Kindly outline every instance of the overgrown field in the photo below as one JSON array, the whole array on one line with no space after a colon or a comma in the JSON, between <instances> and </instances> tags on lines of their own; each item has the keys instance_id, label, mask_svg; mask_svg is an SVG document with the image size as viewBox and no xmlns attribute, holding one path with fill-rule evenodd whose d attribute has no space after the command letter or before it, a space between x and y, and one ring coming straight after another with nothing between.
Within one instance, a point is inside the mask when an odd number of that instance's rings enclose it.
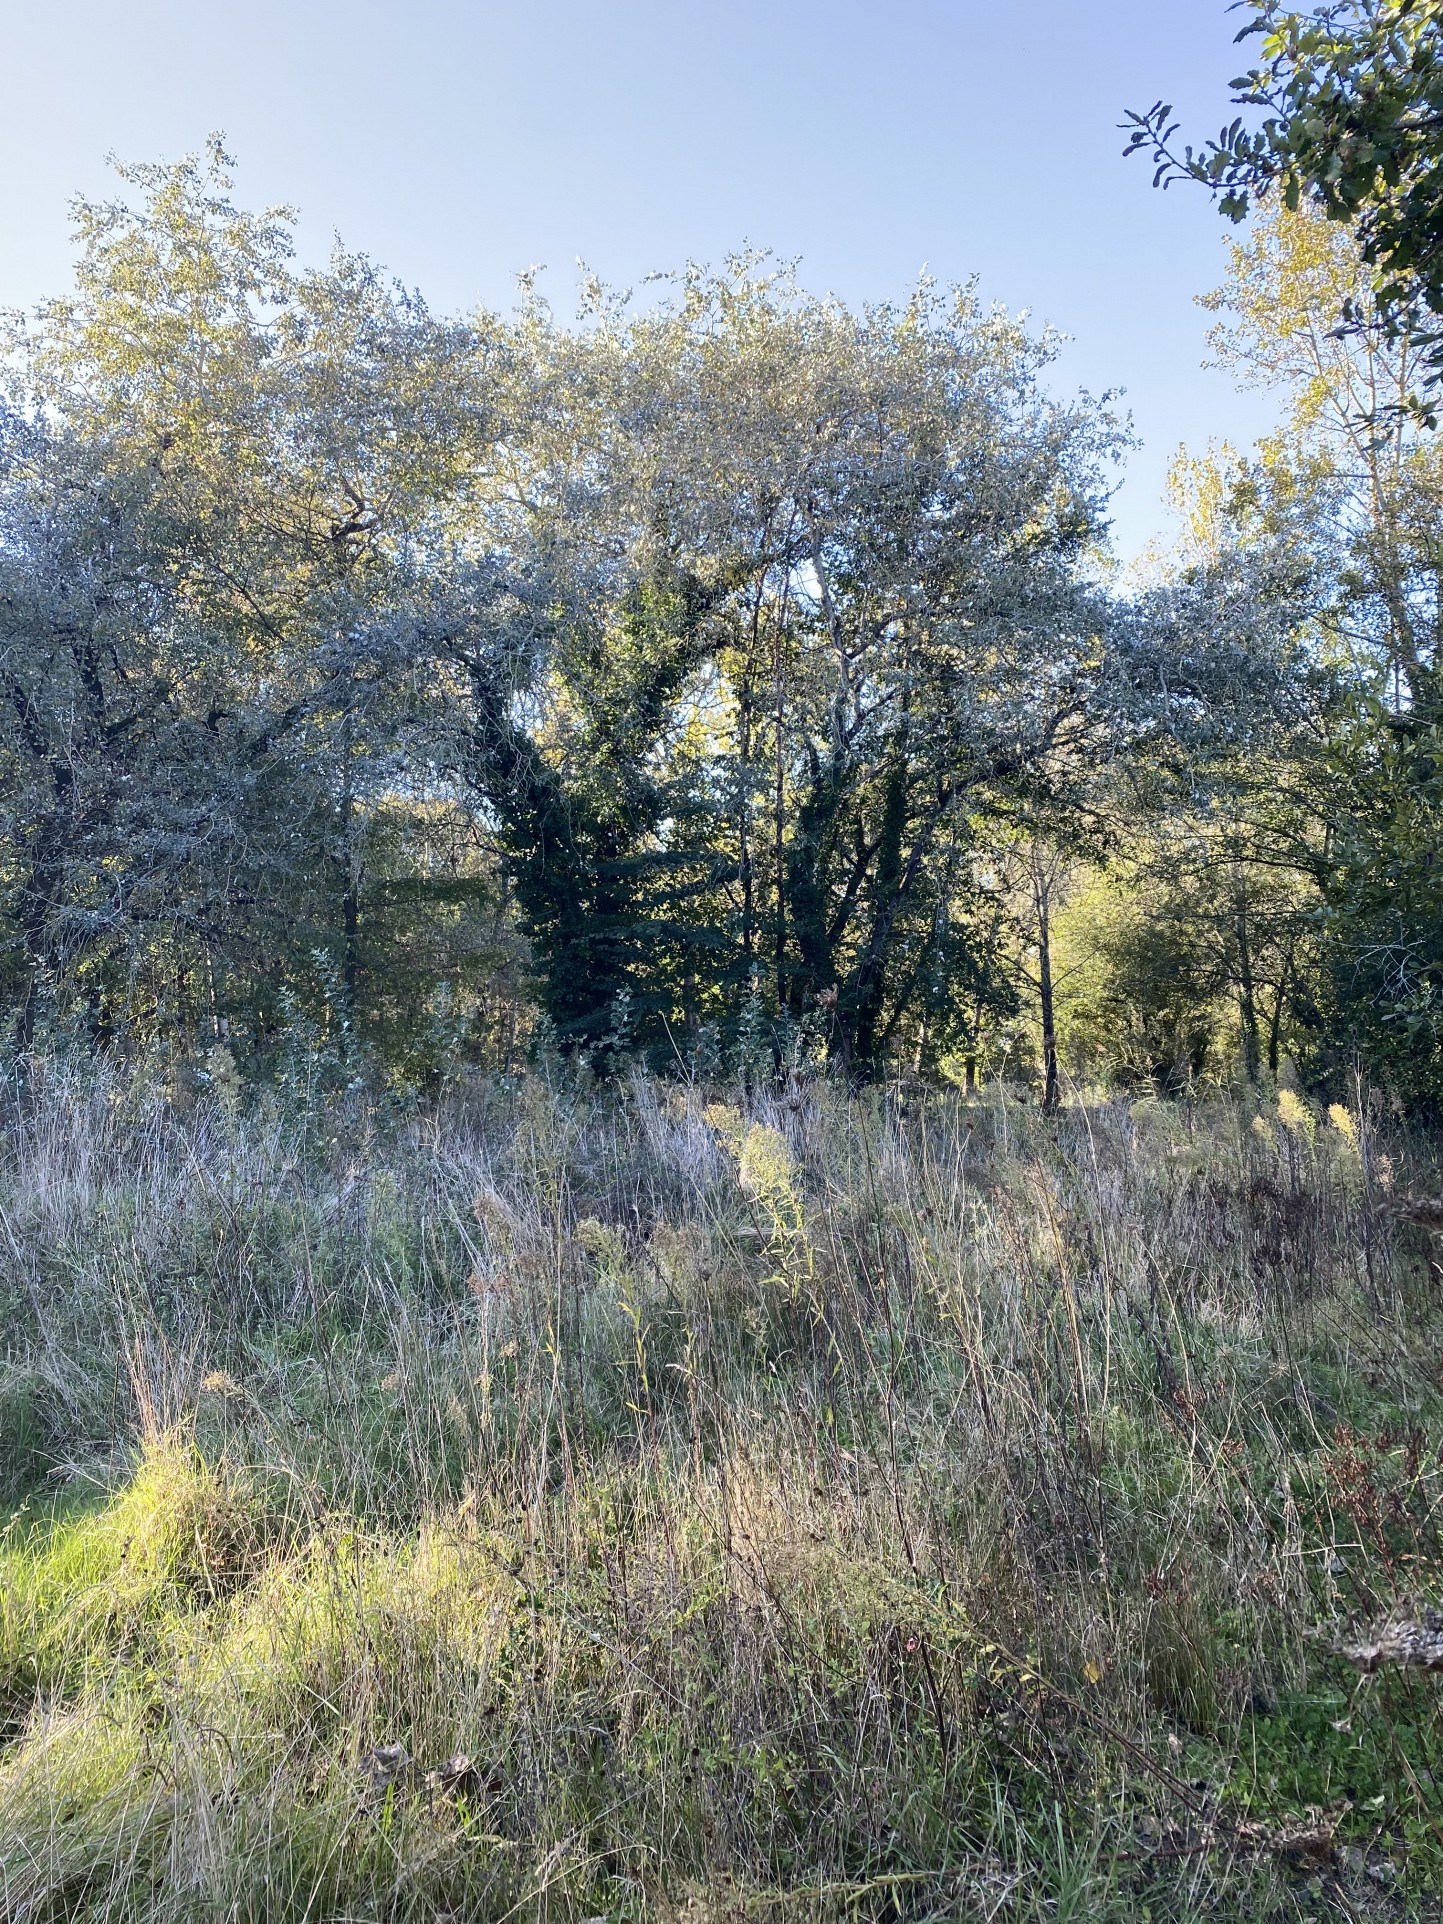
<instances>
[{"instance_id":1,"label":"overgrown field","mask_svg":"<svg viewBox=\"0 0 1443 1924\"><path fill-rule=\"evenodd\" d=\"M1443 1332L1432 1151L1366 1117L1150 1103L1076 1107L1051 1124L1006 1096L847 1095L823 1084L762 1098L637 1082L611 1093L536 1079L458 1092L426 1115L243 1099L179 1108L160 1086L46 1073L11 1104L0 1184L6 1358L0 1392L7 1525L0 1543L0 1899L6 1920L1048 1919L1438 1917L1443 1880L1443 1621Z\"/></svg>"}]
</instances>

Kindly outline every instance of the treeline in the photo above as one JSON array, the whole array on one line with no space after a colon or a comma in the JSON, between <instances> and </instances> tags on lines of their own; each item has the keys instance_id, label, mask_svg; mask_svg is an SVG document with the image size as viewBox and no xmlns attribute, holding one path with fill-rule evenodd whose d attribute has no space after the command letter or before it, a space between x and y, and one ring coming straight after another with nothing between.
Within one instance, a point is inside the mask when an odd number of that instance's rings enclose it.
<instances>
[{"instance_id":1,"label":"treeline","mask_svg":"<svg viewBox=\"0 0 1443 1924\"><path fill-rule=\"evenodd\" d=\"M1299 1070L1323 1083L1358 1073L1412 1103L1443 1091L1443 903L1438 882L1440 469L1433 442L1377 394L1408 379L1407 344L1312 324L1351 272L1346 234L1281 214L1240 249L1225 307L1228 351L1293 390L1290 425L1247 461L1220 450L1185 471L1186 532L1141 585L1120 583L1106 553L1107 497L1128 436L1105 403L1056 400L1043 383L1052 345L963 287L858 312L808 295L764 256L686 271L637 302L589 284L578 320L562 325L529 284L513 315L445 319L346 252L318 272L295 265L287 214L238 211L218 149L201 162L124 170L134 201L79 206L76 291L13 329L0 472L0 981L12 1049L24 1057L59 1032L104 1049L215 1050L258 1074L297 1041L416 1082L453 1060L512 1064L541 1037L599 1070L632 1053L699 1071L823 1059L850 1075L1029 1073L1053 1102L1067 1074L1166 1084ZM1373 382L1369 427L1359 428L1356 383Z\"/></svg>"}]
</instances>

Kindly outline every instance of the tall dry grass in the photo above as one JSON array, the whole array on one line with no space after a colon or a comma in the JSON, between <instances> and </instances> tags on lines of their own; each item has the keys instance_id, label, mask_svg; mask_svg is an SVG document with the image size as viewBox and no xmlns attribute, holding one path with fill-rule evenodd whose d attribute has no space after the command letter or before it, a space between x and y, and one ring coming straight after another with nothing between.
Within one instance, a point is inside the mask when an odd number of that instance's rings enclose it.
<instances>
[{"instance_id":1,"label":"tall dry grass","mask_svg":"<svg viewBox=\"0 0 1443 1924\"><path fill-rule=\"evenodd\" d=\"M1420 1623L1443 1597L1443 1330L1432 1232L1406 1204L1439 1194L1429 1144L1384 1138L1374 1118L1143 1103L1080 1105L1050 1123L999 1089L979 1101L917 1091L852 1098L825 1083L757 1096L636 1081L608 1092L553 1078L456 1090L430 1113L229 1098L180 1111L161 1085L54 1069L11 1106L0 1195L7 1321L0 1438L13 1515L0 1554L0 1900L18 1919L1123 1918L1436 1914L1443 1807L1439 1675L1414 1663L1362 1671L1341 1652L1380 1619Z\"/></svg>"}]
</instances>

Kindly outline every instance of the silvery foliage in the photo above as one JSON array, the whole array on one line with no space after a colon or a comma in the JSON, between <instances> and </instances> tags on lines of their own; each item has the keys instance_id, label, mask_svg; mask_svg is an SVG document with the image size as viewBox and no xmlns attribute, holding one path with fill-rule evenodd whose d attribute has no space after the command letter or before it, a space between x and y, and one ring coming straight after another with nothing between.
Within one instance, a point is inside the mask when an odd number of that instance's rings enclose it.
<instances>
[{"instance_id":1,"label":"silvery foliage","mask_svg":"<svg viewBox=\"0 0 1443 1924\"><path fill-rule=\"evenodd\" d=\"M11 414L0 431L0 797L6 854L0 880L23 965L36 978L57 978L96 942L139 929L203 917L204 907L188 883L235 835L245 778L229 748L234 678L179 602L157 520L153 477L110 459L112 452Z\"/></svg>"}]
</instances>

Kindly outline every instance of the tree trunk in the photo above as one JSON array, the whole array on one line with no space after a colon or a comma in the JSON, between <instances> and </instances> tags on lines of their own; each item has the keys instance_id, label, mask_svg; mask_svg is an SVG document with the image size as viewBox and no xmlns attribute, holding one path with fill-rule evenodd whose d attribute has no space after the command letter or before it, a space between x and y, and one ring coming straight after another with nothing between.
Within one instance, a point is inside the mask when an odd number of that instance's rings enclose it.
<instances>
[{"instance_id":1,"label":"tree trunk","mask_svg":"<svg viewBox=\"0 0 1443 1924\"><path fill-rule=\"evenodd\" d=\"M751 664L749 659L738 690L738 837L742 908L741 942L745 975L749 977L754 954L755 932L755 908L750 826L752 797L751 774L752 746L752 691ZM755 649L755 620L752 645Z\"/></svg>"},{"instance_id":2,"label":"tree trunk","mask_svg":"<svg viewBox=\"0 0 1443 1924\"><path fill-rule=\"evenodd\" d=\"M779 1013L787 1008L789 998L786 954L788 925L785 864L785 711L782 657L782 627L779 621L774 627L773 652L774 749L772 838L775 881L775 922L773 946L777 1009Z\"/></svg>"},{"instance_id":3,"label":"tree trunk","mask_svg":"<svg viewBox=\"0 0 1443 1924\"><path fill-rule=\"evenodd\" d=\"M887 777L874 884L875 904L869 941L858 971L849 1018L851 1060L862 1075L874 1076L879 1066L875 1058L886 983L886 966L898 909L903 878L902 844L907 812L907 770L902 750Z\"/></svg>"},{"instance_id":4,"label":"tree trunk","mask_svg":"<svg viewBox=\"0 0 1443 1924\"><path fill-rule=\"evenodd\" d=\"M800 1019L810 1001L835 989L837 982L832 942L828 931L826 871L839 814L847 791L847 769L837 756L825 770L814 764L809 792L797 810L792 838L787 850L784 900L800 960L788 984L788 1000L793 1016ZM840 1023L836 1030L844 1048L850 1040Z\"/></svg>"},{"instance_id":5,"label":"tree trunk","mask_svg":"<svg viewBox=\"0 0 1443 1924\"><path fill-rule=\"evenodd\" d=\"M1043 1112L1050 1116L1058 1112L1060 1105L1060 1081L1056 1040L1054 992L1050 943L1050 905L1051 881L1034 849L1033 864L1034 899L1037 912L1044 1090L1043 1097Z\"/></svg>"},{"instance_id":6,"label":"tree trunk","mask_svg":"<svg viewBox=\"0 0 1443 1924\"><path fill-rule=\"evenodd\" d=\"M1235 877L1236 926L1239 1002L1245 1072L1250 1083L1256 1085L1260 1080L1261 1055L1255 991L1252 968L1246 890L1240 868Z\"/></svg>"},{"instance_id":7,"label":"tree trunk","mask_svg":"<svg viewBox=\"0 0 1443 1924\"><path fill-rule=\"evenodd\" d=\"M15 1046L17 1054L27 1056L34 1043L42 997L55 984L56 960L52 920L63 893L68 819L74 816L75 800L73 775L64 761L57 759L52 768L53 804L38 833L26 886L21 897L20 919L26 970L26 986L16 1025Z\"/></svg>"},{"instance_id":8,"label":"tree trunk","mask_svg":"<svg viewBox=\"0 0 1443 1924\"><path fill-rule=\"evenodd\" d=\"M1268 1046L1268 1061L1270 1076L1276 1082L1280 1065L1280 1040L1282 1021L1291 970L1291 956L1285 956L1278 983L1269 1025Z\"/></svg>"}]
</instances>

